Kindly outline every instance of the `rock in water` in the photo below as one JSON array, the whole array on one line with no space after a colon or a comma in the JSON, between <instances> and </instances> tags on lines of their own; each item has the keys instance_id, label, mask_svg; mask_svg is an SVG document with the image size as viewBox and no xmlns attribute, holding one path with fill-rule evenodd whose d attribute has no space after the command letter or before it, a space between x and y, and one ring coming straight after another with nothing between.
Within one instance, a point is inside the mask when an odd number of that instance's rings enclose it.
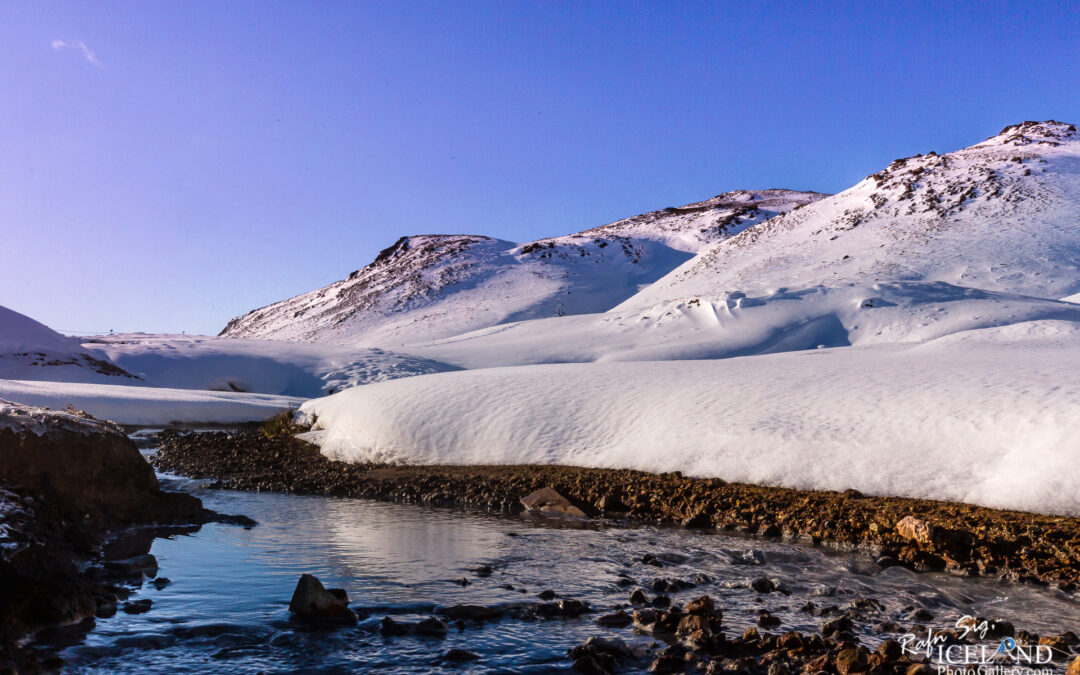
<instances>
[{"instance_id":1,"label":"rock in water","mask_svg":"<svg viewBox=\"0 0 1080 675\"><path fill-rule=\"evenodd\" d=\"M433 637L441 637L445 636L448 630L446 624L437 618L430 617L421 621L416 625L415 630L417 635Z\"/></svg>"},{"instance_id":2,"label":"rock in water","mask_svg":"<svg viewBox=\"0 0 1080 675\"><path fill-rule=\"evenodd\" d=\"M78 411L63 412L0 401L0 482L19 486L26 493L43 494L49 502L76 505L85 514L104 519L116 525L141 524L154 521L177 522L185 518L194 520L203 515L201 500L187 494L162 492L153 469L120 427L110 422L98 420Z\"/></svg>"},{"instance_id":3,"label":"rock in water","mask_svg":"<svg viewBox=\"0 0 1080 675\"><path fill-rule=\"evenodd\" d=\"M445 653L442 658L446 661L462 663L469 661L476 660L480 658L476 653L466 650L458 648L452 648Z\"/></svg>"},{"instance_id":4,"label":"rock in water","mask_svg":"<svg viewBox=\"0 0 1080 675\"><path fill-rule=\"evenodd\" d=\"M295 589L288 609L298 616L305 619L341 623L356 623L357 619L356 614L348 608L348 598L346 592L342 589L325 589L321 582L314 576L309 574L303 574L300 578Z\"/></svg>"},{"instance_id":5,"label":"rock in water","mask_svg":"<svg viewBox=\"0 0 1080 675\"><path fill-rule=\"evenodd\" d=\"M152 600L148 599L142 599L126 603L122 606L122 611L129 614L141 614L150 610L152 606Z\"/></svg>"},{"instance_id":6,"label":"rock in water","mask_svg":"<svg viewBox=\"0 0 1080 675\"><path fill-rule=\"evenodd\" d=\"M109 571L123 577L136 577L140 579L144 576L150 578L157 577L158 565L156 558L150 554L144 554L121 560L110 561L104 562L104 568Z\"/></svg>"},{"instance_id":7,"label":"rock in water","mask_svg":"<svg viewBox=\"0 0 1080 675\"><path fill-rule=\"evenodd\" d=\"M550 487L545 487L531 493L520 500L528 511L539 511L543 513L584 518L585 514L581 509L575 506L566 498Z\"/></svg>"},{"instance_id":8,"label":"rock in water","mask_svg":"<svg viewBox=\"0 0 1080 675\"><path fill-rule=\"evenodd\" d=\"M619 610L602 616L597 619L597 623L602 626L609 627L624 627L632 623L632 617L623 610Z\"/></svg>"}]
</instances>

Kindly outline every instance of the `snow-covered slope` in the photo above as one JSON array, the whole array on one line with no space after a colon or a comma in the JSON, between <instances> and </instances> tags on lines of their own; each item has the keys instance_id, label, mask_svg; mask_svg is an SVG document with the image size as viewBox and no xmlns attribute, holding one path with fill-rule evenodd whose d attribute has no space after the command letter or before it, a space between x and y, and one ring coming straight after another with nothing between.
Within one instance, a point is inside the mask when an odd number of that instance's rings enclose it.
<instances>
[{"instance_id":1,"label":"snow-covered slope","mask_svg":"<svg viewBox=\"0 0 1080 675\"><path fill-rule=\"evenodd\" d=\"M870 344L926 341L960 331L1038 320L1067 320L1080 322L1080 304L957 287L941 282L894 282L868 286L818 287L779 290L754 297L736 291L678 299L641 308L624 306L606 313L529 321L490 328L410 348L415 353L465 368L595 361L646 361L684 359L715 359L829 347Z\"/></svg>"},{"instance_id":2,"label":"snow-covered slope","mask_svg":"<svg viewBox=\"0 0 1080 675\"><path fill-rule=\"evenodd\" d=\"M633 299L634 306L720 291L761 295L781 288L838 287L851 284L867 286L883 282L944 282L954 286L1056 299L1080 292L1080 134L1073 125L1055 122L1027 123L1011 126L982 143L943 155L931 154L900 159L843 192L774 219L715 246Z\"/></svg>"},{"instance_id":3,"label":"snow-covered slope","mask_svg":"<svg viewBox=\"0 0 1080 675\"><path fill-rule=\"evenodd\" d=\"M563 364L483 369L424 376L365 386L306 403L301 410L319 415L324 453L342 459L444 464L543 463L669 471L802 488L858 489L868 493L925 497L1080 516L1080 473L1074 470L1080 451L1080 379L1080 323L1048 320L963 332L920 344L853 347L705 361Z\"/></svg>"},{"instance_id":4,"label":"snow-covered slope","mask_svg":"<svg viewBox=\"0 0 1080 675\"><path fill-rule=\"evenodd\" d=\"M519 320L605 311L674 269L706 245L730 237L753 224L821 198L821 194L780 190L726 192L706 201L637 216L572 235L520 244L472 235L426 235L401 238L366 267L325 288L264 307L230 321L222 336L362 344L391 348L443 338L481 328Z\"/></svg>"},{"instance_id":5,"label":"snow-covered slope","mask_svg":"<svg viewBox=\"0 0 1080 675\"><path fill-rule=\"evenodd\" d=\"M288 396L315 397L357 385L415 375L453 370L455 367L429 359L372 348L343 347L331 345L179 335L120 334L85 339L83 348L139 376L142 382L154 387L253 392Z\"/></svg>"},{"instance_id":6,"label":"snow-covered slope","mask_svg":"<svg viewBox=\"0 0 1080 675\"><path fill-rule=\"evenodd\" d=\"M67 337L24 315L0 305L0 378L109 383L137 383L137 378L105 359L93 356L81 347L77 339Z\"/></svg>"}]
</instances>

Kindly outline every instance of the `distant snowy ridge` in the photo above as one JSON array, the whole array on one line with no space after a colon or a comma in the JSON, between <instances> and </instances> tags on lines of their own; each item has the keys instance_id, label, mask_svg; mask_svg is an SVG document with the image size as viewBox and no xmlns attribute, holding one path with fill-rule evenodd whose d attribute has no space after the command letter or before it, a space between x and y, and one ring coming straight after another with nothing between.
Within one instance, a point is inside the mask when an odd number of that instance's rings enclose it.
<instances>
[{"instance_id":1,"label":"distant snowy ridge","mask_svg":"<svg viewBox=\"0 0 1080 675\"><path fill-rule=\"evenodd\" d=\"M371 264L330 286L258 309L228 322L222 336L360 344L392 348L438 339L512 321L606 311L678 266L706 245L730 237L752 225L825 196L817 193L783 190L732 191L701 202L644 214L567 236L544 239L520 244L475 235L426 235L403 237L379 254Z\"/></svg>"},{"instance_id":2,"label":"distant snowy ridge","mask_svg":"<svg viewBox=\"0 0 1080 675\"><path fill-rule=\"evenodd\" d=\"M139 379L105 359L94 356L81 347L78 339L66 337L28 317L0 305L0 378L113 383L133 383Z\"/></svg>"}]
</instances>

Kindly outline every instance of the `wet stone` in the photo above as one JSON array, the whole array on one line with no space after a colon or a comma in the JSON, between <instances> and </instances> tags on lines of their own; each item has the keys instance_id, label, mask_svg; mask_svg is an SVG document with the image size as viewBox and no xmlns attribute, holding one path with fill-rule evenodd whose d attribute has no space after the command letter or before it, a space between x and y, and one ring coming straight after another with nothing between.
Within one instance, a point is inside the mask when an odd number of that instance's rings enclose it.
<instances>
[{"instance_id":1,"label":"wet stone","mask_svg":"<svg viewBox=\"0 0 1080 675\"><path fill-rule=\"evenodd\" d=\"M430 617L421 621L415 625L415 630L416 634L421 636L436 637L444 637L448 631L447 625L442 621L434 617Z\"/></svg>"},{"instance_id":2,"label":"wet stone","mask_svg":"<svg viewBox=\"0 0 1080 675\"><path fill-rule=\"evenodd\" d=\"M150 610L152 606L152 600L148 599L142 599L125 603L122 607L122 611L128 614L141 614Z\"/></svg>"},{"instance_id":3,"label":"wet stone","mask_svg":"<svg viewBox=\"0 0 1080 675\"><path fill-rule=\"evenodd\" d=\"M662 655L655 659L648 669L649 673L664 674L683 673L686 668L686 660L682 656L672 655Z\"/></svg>"},{"instance_id":4,"label":"wet stone","mask_svg":"<svg viewBox=\"0 0 1080 675\"><path fill-rule=\"evenodd\" d=\"M442 660L452 662L461 663L478 660L480 656L474 652L468 650L457 648L452 648L443 654Z\"/></svg>"},{"instance_id":5,"label":"wet stone","mask_svg":"<svg viewBox=\"0 0 1080 675\"><path fill-rule=\"evenodd\" d=\"M767 611L764 611L758 614L756 621L759 626L766 629L773 629L779 627L782 623L780 618L773 615Z\"/></svg>"},{"instance_id":6,"label":"wet stone","mask_svg":"<svg viewBox=\"0 0 1080 675\"><path fill-rule=\"evenodd\" d=\"M409 625L395 621L392 617L387 616L383 618L380 624L379 633L385 637L403 636L409 634Z\"/></svg>"},{"instance_id":7,"label":"wet stone","mask_svg":"<svg viewBox=\"0 0 1080 675\"><path fill-rule=\"evenodd\" d=\"M587 515L579 508L571 503L568 499L550 487L545 487L531 493L524 497L520 501L527 511L533 511L551 515L569 516L583 518Z\"/></svg>"},{"instance_id":8,"label":"wet stone","mask_svg":"<svg viewBox=\"0 0 1080 675\"><path fill-rule=\"evenodd\" d=\"M773 580L765 577L761 577L755 579L750 582L750 588L756 592L764 594L767 593L771 593L777 590L777 586Z\"/></svg>"},{"instance_id":9,"label":"wet stone","mask_svg":"<svg viewBox=\"0 0 1080 675\"><path fill-rule=\"evenodd\" d=\"M348 598L344 589L326 589L315 575L304 574L299 579L289 605L289 610L300 619L336 623L352 624L357 622L356 614L348 608Z\"/></svg>"},{"instance_id":10,"label":"wet stone","mask_svg":"<svg viewBox=\"0 0 1080 675\"><path fill-rule=\"evenodd\" d=\"M631 616L626 612L622 610L618 611L600 616L597 620L597 624L607 627L624 627L631 624L633 620Z\"/></svg>"}]
</instances>

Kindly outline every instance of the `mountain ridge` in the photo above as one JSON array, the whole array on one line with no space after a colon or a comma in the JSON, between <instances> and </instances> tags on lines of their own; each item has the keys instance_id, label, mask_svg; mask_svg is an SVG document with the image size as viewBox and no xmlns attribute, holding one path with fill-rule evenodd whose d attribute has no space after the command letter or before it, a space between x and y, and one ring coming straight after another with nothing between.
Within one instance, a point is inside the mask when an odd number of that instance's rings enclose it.
<instances>
[{"instance_id":1,"label":"mountain ridge","mask_svg":"<svg viewBox=\"0 0 1080 675\"><path fill-rule=\"evenodd\" d=\"M433 340L485 327L525 319L605 311L670 271L707 245L799 205L825 197L819 193L772 189L755 191L744 190L722 193L704 201L642 214L569 235L544 238L520 244L481 235L417 235L402 237L379 253L369 265L328 286L259 308L228 322L220 336L388 345L403 344L420 338Z\"/></svg>"}]
</instances>

